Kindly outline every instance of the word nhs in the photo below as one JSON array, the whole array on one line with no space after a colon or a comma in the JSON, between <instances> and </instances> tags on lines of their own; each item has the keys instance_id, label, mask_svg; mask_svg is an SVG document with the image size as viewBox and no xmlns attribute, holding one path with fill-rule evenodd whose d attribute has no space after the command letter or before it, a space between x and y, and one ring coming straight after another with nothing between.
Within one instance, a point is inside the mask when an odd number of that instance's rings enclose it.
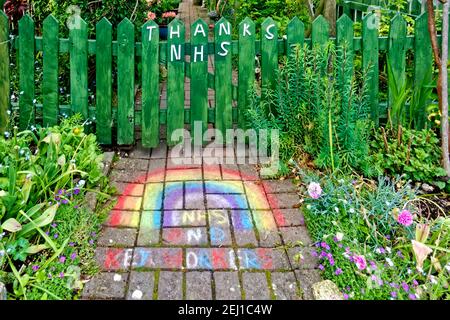
<instances>
[{"instance_id":1,"label":"word nhs","mask_svg":"<svg viewBox=\"0 0 450 320\"><path fill-rule=\"evenodd\" d=\"M208 45L207 43L208 27L205 23L200 23L195 26L193 36L203 36L206 41L205 44L192 45L192 62L205 62L207 59L207 53ZM227 21L221 21L216 25L218 37L224 36L228 36L226 40L220 41L219 39L217 56L226 57L231 51L232 42L231 41L231 24ZM184 51L183 53L184 44L170 44L169 51L169 62L183 61ZM172 23L168 28L168 36L169 40L178 39L184 40L184 27L179 23ZM244 21L242 25L241 32L241 37L250 37L254 35L254 25ZM263 36L268 40L272 40L276 38L275 22L264 27L264 32ZM151 25L146 27L149 32L148 40L151 41L155 39L152 37L157 35L157 25Z\"/></svg>"}]
</instances>

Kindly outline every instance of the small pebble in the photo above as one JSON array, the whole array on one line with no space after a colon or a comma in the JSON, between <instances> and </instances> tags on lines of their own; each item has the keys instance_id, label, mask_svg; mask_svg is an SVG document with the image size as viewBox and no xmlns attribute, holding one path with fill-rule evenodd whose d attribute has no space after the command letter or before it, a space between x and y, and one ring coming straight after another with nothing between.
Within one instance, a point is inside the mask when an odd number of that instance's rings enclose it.
<instances>
[{"instance_id":1,"label":"small pebble","mask_svg":"<svg viewBox=\"0 0 450 320\"><path fill-rule=\"evenodd\" d=\"M119 274L115 274L113 280L116 282L118 282L122 280L122 276Z\"/></svg>"},{"instance_id":2,"label":"small pebble","mask_svg":"<svg viewBox=\"0 0 450 320\"><path fill-rule=\"evenodd\" d=\"M132 299L137 300L143 299L142 298L143 294L142 291L138 290L135 290L132 294Z\"/></svg>"}]
</instances>

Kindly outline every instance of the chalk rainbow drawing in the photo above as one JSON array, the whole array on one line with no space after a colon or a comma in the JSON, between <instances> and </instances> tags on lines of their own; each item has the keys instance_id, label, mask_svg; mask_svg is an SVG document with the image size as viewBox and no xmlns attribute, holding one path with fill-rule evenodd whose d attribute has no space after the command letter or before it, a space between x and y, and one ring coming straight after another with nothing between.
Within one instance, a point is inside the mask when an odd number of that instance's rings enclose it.
<instances>
[{"instance_id":1,"label":"chalk rainbow drawing","mask_svg":"<svg viewBox=\"0 0 450 320\"><path fill-rule=\"evenodd\" d=\"M198 209L198 207L189 208L189 202L201 202L206 196L206 205L203 211L221 209L231 210L237 222L234 228L245 229L254 228L245 211L268 210L279 207L273 204L276 198L267 199L266 190L253 176L247 175L240 171L222 168L222 174L228 180L216 180L198 181L202 176L201 169L181 166L168 170L166 174L164 168L154 170L137 178L126 186L115 207L109 221L110 226L123 226L136 227L138 223L138 217L129 211L163 211L169 215L169 211ZM275 229L271 215L262 215L255 220L257 229ZM222 176L219 166L203 166L203 176ZM162 221L156 219L147 219L145 227L149 229L159 229ZM284 224L284 217L280 209L272 209L276 224ZM143 197L129 196L142 192L142 184L147 184ZM164 183L164 175L171 175L171 180ZM197 176L192 175L196 170ZM242 210L243 214L239 215Z\"/></svg>"}]
</instances>

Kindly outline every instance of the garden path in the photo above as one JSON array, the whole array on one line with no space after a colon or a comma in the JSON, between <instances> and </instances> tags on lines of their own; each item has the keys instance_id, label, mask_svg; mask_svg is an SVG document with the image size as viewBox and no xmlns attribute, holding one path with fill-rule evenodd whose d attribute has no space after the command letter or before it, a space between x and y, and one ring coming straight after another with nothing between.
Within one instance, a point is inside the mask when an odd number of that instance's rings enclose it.
<instances>
[{"instance_id":1,"label":"garden path","mask_svg":"<svg viewBox=\"0 0 450 320\"><path fill-rule=\"evenodd\" d=\"M227 162L223 161L220 152L201 157L187 156L175 156L165 143L152 150L136 147L127 158L122 158L113 164L110 174L111 180L118 190L117 202L104 225L95 256L102 271L85 285L83 299L158 299L165 300L184 299L188 300L235 299L313 299L311 285L320 280L319 272L315 269L317 262L310 253L311 242L301 213L298 208L299 198L295 185L289 180L263 180L253 164L240 164L236 149L222 151L228 156ZM180 16L188 25L199 17L205 18L206 10L194 6L191 0L184 0L180 7ZM187 88L186 98L191 94ZM212 61L210 57L210 68L212 72Z\"/></svg>"}]
</instances>

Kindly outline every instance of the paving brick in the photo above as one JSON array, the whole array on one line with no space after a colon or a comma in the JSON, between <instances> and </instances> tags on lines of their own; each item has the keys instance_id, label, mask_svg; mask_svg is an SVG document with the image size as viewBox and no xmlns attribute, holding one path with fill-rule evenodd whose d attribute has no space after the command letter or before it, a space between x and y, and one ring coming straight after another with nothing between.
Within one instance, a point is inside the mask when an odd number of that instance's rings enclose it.
<instances>
[{"instance_id":1,"label":"paving brick","mask_svg":"<svg viewBox=\"0 0 450 320\"><path fill-rule=\"evenodd\" d=\"M140 231L139 229L138 244L140 246L149 246L157 244L160 242L161 215L161 211L144 211L141 216Z\"/></svg>"},{"instance_id":2,"label":"paving brick","mask_svg":"<svg viewBox=\"0 0 450 320\"><path fill-rule=\"evenodd\" d=\"M288 248L287 251L289 259L293 268L298 269L313 269L317 267L318 261L316 257L310 253L314 250L310 247L303 247L297 246L299 247Z\"/></svg>"},{"instance_id":3,"label":"paving brick","mask_svg":"<svg viewBox=\"0 0 450 320\"><path fill-rule=\"evenodd\" d=\"M286 194L283 193L279 194L267 194L267 198L271 208L274 209L289 209L293 208L298 207L300 200L298 195L296 194Z\"/></svg>"},{"instance_id":4,"label":"paving brick","mask_svg":"<svg viewBox=\"0 0 450 320\"><path fill-rule=\"evenodd\" d=\"M197 181L202 180L202 169L198 168L196 169L177 169L167 170L166 173L166 181Z\"/></svg>"},{"instance_id":5,"label":"paving brick","mask_svg":"<svg viewBox=\"0 0 450 320\"><path fill-rule=\"evenodd\" d=\"M197 272L186 272L186 300L212 300L211 277L211 272Z\"/></svg>"},{"instance_id":6,"label":"paving brick","mask_svg":"<svg viewBox=\"0 0 450 320\"><path fill-rule=\"evenodd\" d=\"M241 181L205 181L205 190L207 194L245 194L243 185Z\"/></svg>"},{"instance_id":7,"label":"paving brick","mask_svg":"<svg viewBox=\"0 0 450 320\"><path fill-rule=\"evenodd\" d=\"M133 254L133 249L129 248L110 248L98 247L95 252L95 259L101 270L108 271L118 271L122 270L125 271L130 268Z\"/></svg>"},{"instance_id":8,"label":"paving brick","mask_svg":"<svg viewBox=\"0 0 450 320\"><path fill-rule=\"evenodd\" d=\"M200 168L202 164L202 160L201 158L193 157L168 157L167 160L167 168L168 170L172 169L176 169L180 168L185 169Z\"/></svg>"},{"instance_id":9,"label":"paving brick","mask_svg":"<svg viewBox=\"0 0 450 320\"><path fill-rule=\"evenodd\" d=\"M129 158L140 159L149 159L151 150L140 145L138 145L130 152L129 157Z\"/></svg>"},{"instance_id":10,"label":"paving brick","mask_svg":"<svg viewBox=\"0 0 450 320\"><path fill-rule=\"evenodd\" d=\"M263 186L265 190L265 192L269 194L284 193L296 193L296 185L292 183L292 181L288 179L289 180L264 180L263 182Z\"/></svg>"},{"instance_id":11,"label":"paving brick","mask_svg":"<svg viewBox=\"0 0 450 320\"><path fill-rule=\"evenodd\" d=\"M133 196L142 197L144 192L144 185L142 184L127 183L117 182L111 182L112 186L116 187L117 191L116 195Z\"/></svg>"},{"instance_id":12,"label":"paving brick","mask_svg":"<svg viewBox=\"0 0 450 320\"><path fill-rule=\"evenodd\" d=\"M182 272L173 272L163 271L159 273L158 294L158 300L180 300L183 298L182 287Z\"/></svg>"},{"instance_id":13,"label":"paving brick","mask_svg":"<svg viewBox=\"0 0 450 320\"><path fill-rule=\"evenodd\" d=\"M207 232L205 227L199 227L195 228L163 228L163 244L173 245L195 246L208 244Z\"/></svg>"},{"instance_id":14,"label":"paving brick","mask_svg":"<svg viewBox=\"0 0 450 320\"><path fill-rule=\"evenodd\" d=\"M248 209L248 204L245 195L239 194L207 194L206 196L208 209Z\"/></svg>"},{"instance_id":15,"label":"paving brick","mask_svg":"<svg viewBox=\"0 0 450 320\"><path fill-rule=\"evenodd\" d=\"M266 248L246 249L242 248L237 250L237 254L239 261L240 269L247 270L286 270L290 269L290 265L286 254L283 249Z\"/></svg>"},{"instance_id":16,"label":"paving brick","mask_svg":"<svg viewBox=\"0 0 450 320\"><path fill-rule=\"evenodd\" d=\"M270 206L265 195L264 190L260 182L258 181L244 181L244 185L249 204L249 208L251 209L260 210L270 210Z\"/></svg>"},{"instance_id":17,"label":"paving brick","mask_svg":"<svg viewBox=\"0 0 450 320\"><path fill-rule=\"evenodd\" d=\"M154 284L154 280L155 276L154 272L138 272L132 271L130 274L129 283L128 287L127 300L152 300L153 298Z\"/></svg>"},{"instance_id":18,"label":"paving brick","mask_svg":"<svg viewBox=\"0 0 450 320\"><path fill-rule=\"evenodd\" d=\"M273 215L271 211L253 211L253 217L259 236L259 242L260 246L265 247L274 247L282 243L278 231Z\"/></svg>"},{"instance_id":19,"label":"paving brick","mask_svg":"<svg viewBox=\"0 0 450 320\"><path fill-rule=\"evenodd\" d=\"M140 213L137 211L132 211L112 210L104 224L105 226L114 227L133 228L137 228L139 224L140 218Z\"/></svg>"},{"instance_id":20,"label":"paving brick","mask_svg":"<svg viewBox=\"0 0 450 320\"><path fill-rule=\"evenodd\" d=\"M187 269L210 270L236 270L237 268L235 262L235 254L233 248L190 248L186 250L186 265Z\"/></svg>"},{"instance_id":21,"label":"paving brick","mask_svg":"<svg viewBox=\"0 0 450 320\"><path fill-rule=\"evenodd\" d=\"M143 209L146 210L161 210L162 208L162 202L163 196L164 184L160 183L150 183L146 185L144 196L143 205Z\"/></svg>"},{"instance_id":22,"label":"paving brick","mask_svg":"<svg viewBox=\"0 0 450 320\"><path fill-rule=\"evenodd\" d=\"M270 300L270 291L268 286L267 279L265 273L253 273L243 272L242 277L243 287L246 300Z\"/></svg>"},{"instance_id":23,"label":"paving brick","mask_svg":"<svg viewBox=\"0 0 450 320\"><path fill-rule=\"evenodd\" d=\"M303 214L301 213L299 209L275 209L274 211L273 209L273 214L277 223L278 226L283 227L305 226L305 222Z\"/></svg>"},{"instance_id":24,"label":"paving brick","mask_svg":"<svg viewBox=\"0 0 450 320\"><path fill-rule=\"evenodd\" d=\"M206 226L206 211L202 210L173 210L169 211L164 211L163 222L163 227L189 227Z\"/></svg>"},{"instance_id":25,"label":"paving brick","mask_svg":"<svg viewBox=\"0 0 450 320\"><path fill-rule=\"evenodd\" d=\"M165 159L167 155L167 146L165 142L161 142L158 146L157 148L152 149L151 155L151 159Z\"/></svg>"},{"instance_id":26,"label":"paving brick","mask_svg":"<svg viewBox=\"0 0 450 320\"><path fill-rule=\"evenodd\" d=\"M128 196L122 195L124 196L119 196L117 199L117 203L114 208L114 210L132 210L136 211L141 209L142 201L142 197L136 197Z\"/></svg>"},{"instance_id":27,"label":"paving brick","mask_svg":"<svg viewBox=\"0 0 450 320\"><path fill-rule=\"evenodd\" d=\"M296 270L295 273L299 282L303 295L303 299L306 300L314 300L314 297L312 293L312 285L322 280L320 274L318 270L313 270L309 269L307 270Z\"/></svg>"},{"instance_id":28,"label":"paving brick","mask_svg":"<svg viewBox=\"0 0 450 320\"><path fill-rule=\"evenodd\" d=\"M185 183L185 209L204 210L205 210L205 199L204 195L203 182L189 181Z\"/></svg>"},{"instance_id":29,"label":"paving brick","mask_svg":"<svg viewBox=\"0 0 450 320\"><path fill-rule=\"evenodd\" d=\"M282 236L285 244L291 243L292 244L296 244L300 241L303 245L310 245L312 242L310 238L307 230L306 227L281 227L280 230Z\"/></svg>"},{"instance_id":30,"label":"paving brick","mask_svg":"<svg viewBox=\"0 0 450 320\"><path fill-rule=\"evenodd\" d=\"M238 166L240 170L242 178L242 180L247 181L252 181L259 180L259 174L256 168L253 164L239 164Z\"/></svg>"},{"instance_id":31,"label":"paving brick","mask_svg":"<svg viewBox=\"0 0 450 320\"><path fill-rule=\"evenodd\" d=\"M145 171L138 171L118 170L114 169L113 171L112 169L110 176L109 175L110 181L116 182L135 183L143 183L146 181L147 177L147 172Z\"/></svg>"},{"instance_id":32,"label":"paving brick","mask_svg":"<svg viewBox=\"0 0 450 320\"><path fill-rule=\"evenodd\" d=\"M111 228L104 228L102 231L98 240L98 245L106 247L108 246L121 247L130 247L134 246L136 238L136 229Z\"/></svg>"},{"instance_id":33,"label":"paving brick","mask_svg":"<svg viewBox=\"0 0 450 320\"><path fill-rule=\"evenodd\" d=\"M183 182L171 182L166 184L164 188L164 209L167 210L183 209L183 195L184 191Z\"/></svg>"},{"instance_id":34,"label":"paving brick","mask_svg":"<svg viewBox=\"0 0 450 320\"><path fill-rule=\"evenodd\" d=\"M114 165L114 169L116 170L120 170L133 171L131 172L138 171L147 171L149 163L149 160L145 159L120 158Z\"/></svg>"},{"instance_id":35,"label":"paving brick","mask_svg":"<svg viewBox=\"0 0 450 320\"><path fill-rule=\"evenodd\" d=\"M237 246L246 246L248 245L257 246L257 240L254 231L254 227L251 214L249 211L241 210L234 210L231 215L234 236Z\"/></svg>"},{"instance_id":36,"label":"paving brick","mask_svg":"<svg viewBox=\"0 0 450 320\"><path fill-rule=\"evenodd\" d=\"M123 299L125 296L125 292L128 275L127 273L107 273L103 272L94 276L90 281L85 284L82 294L83 298L94 299Z\"/></svg>"},{"instance_id":37,"label":"paving brick","mask_svg":"<svg viewBox=\"0 0 450 320\"><path fill-rule=\"evenodd\" d=\"M271 274L272 288L275 296L277 300L297 300L301 298L298 294L299 292L294 272L273 272Z\"/></svg>"},{"instance_id":38,"label":"paving brick","mask_svg":"<svg viewBox=\"0 0 450 320\"><path fill-rule=\"evenodd\" d=\"M181 248L136 248L134 251L133 262L132 267L135 269L139 268L148 269L182 269L183 255Z\"/></svg>"},{"instance_id":39,"label":"paving brick","mask_svg":"<svg viewBox=\"0 0 450 320\"><path fill-rule=\"evenodd\" d=\"M215 287L215 296L217 300L241 300L241 292L239 280L237 272L214 272L213 277L214 275Z\"/></svg>"},{"instance_id":40,"label":"paving brick","mask_svg":"<svg viewBox=\"0 0 450 320\"><path fill-rule=\"evenodd\" d=\"M203 167L203 176L205 180L222 180L220 165L209 165Z\"/></svg>"},{"instance_id":41,"label":"paving brick","mask_svg":"<svg viewBox=\"0 0 450 320\"><path fill-rule=\"evenodd\" d=\"M221 167L222 175L222 179L225 180L241 180L242 178L239 169L238 165L234 164L222 164Z\"/></svg>"},{"instance_id":42,"label":"paving brick","mask_svg":"<svg viewBox=\"0 0 450 320\"><path fill-rule=\"evenodd\" d=\"M165 180L165 170L166 160L164 159L153 159L151 160L150 160L148 173L145 180L146 183L155 182L164 182Z\"/></svg>"},{"instance_id":43,"label":"paving brick","mask_svg":"<svg viewBox=\"0 0 450 320\"><path fill-rule=\"evenodd\" d=\"M209 222L209 230L211 242L211 246L232 246L232 241L230 229L230 223L229 219L228 212L224 210L211 210L208 212Z\"/></svg>"}]
</instances>

